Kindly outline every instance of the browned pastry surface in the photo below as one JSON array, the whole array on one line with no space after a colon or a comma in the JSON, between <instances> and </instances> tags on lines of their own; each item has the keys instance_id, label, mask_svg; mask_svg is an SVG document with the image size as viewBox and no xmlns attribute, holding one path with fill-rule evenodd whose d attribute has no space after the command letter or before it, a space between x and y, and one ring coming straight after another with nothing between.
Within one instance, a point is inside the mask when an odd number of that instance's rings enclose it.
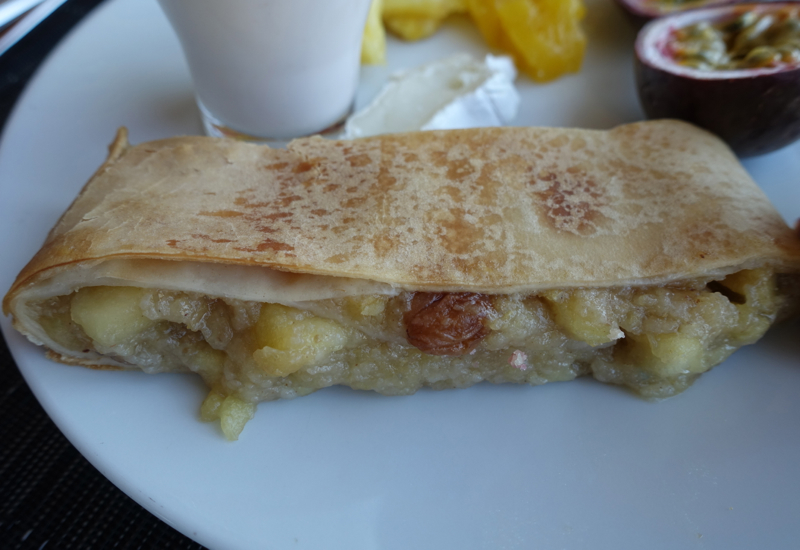
<instances>
[{"instance_id":1,"label":"browned pastry surface","mask_svg":"<svg viewBox=\"0 0 800 550\"><path fill-rule=\"evenodd\" d=\"M716 138L687 124L670 120L626 125L610 131L528 128L496 128L389 135L353 141L297 140L284 150L203 137L180 137L128 147L124 133L113 146L111 155L51 233L45 245L20 275L13 291L65 264L113 258L154 258L264 266L286 271L373 280L413 289L467 290L502 293L581 285L601 286L664 281L768 259L798 258L798 240L728 149Z\"/></svg>"}]
</instances>

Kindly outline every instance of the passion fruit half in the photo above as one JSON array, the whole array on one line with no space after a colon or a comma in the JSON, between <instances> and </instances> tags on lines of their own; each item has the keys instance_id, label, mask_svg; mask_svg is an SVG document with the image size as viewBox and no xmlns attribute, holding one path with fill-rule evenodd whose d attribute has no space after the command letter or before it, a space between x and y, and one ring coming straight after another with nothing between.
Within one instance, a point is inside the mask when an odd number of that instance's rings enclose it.
<instances>
[{"instance_id":1,"label":"passion fruit half","mask_svg":"<svg viewBox=\"0 0 800 550\"><path fill-rule=\"evenodd\" d=\"M622 8L629 18L638 29L648 22L654 19L677 12L691 9L736 3L740 3L744 0L616 0L618 5Z\"/></svg>"},{"instance_id":2,"label":"passion fruit half","mask_svg":"<svg viewBox=\"0 0 800 550\"><path fill-rule=\"evenodd\" d=\"M717 134L741 157L759 155L776 150L800 138L800 2L773 2L758 4L741 4L698 9L669 15L651 22L640 31L636 43L636 78L640 101L648 118L675 118L685 120Z\"/></svg>"}]
</instances>

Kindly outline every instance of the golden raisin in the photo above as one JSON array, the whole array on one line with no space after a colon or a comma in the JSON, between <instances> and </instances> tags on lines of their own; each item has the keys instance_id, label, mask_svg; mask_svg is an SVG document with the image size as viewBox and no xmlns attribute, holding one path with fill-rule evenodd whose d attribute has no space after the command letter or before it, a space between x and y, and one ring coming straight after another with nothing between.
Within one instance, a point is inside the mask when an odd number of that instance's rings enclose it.
<instances>
[{"instance_id":1,"label":"golden raisin","mask_svg":"<svg viewBox=\"0 0 800 550\"><path fill-rule=\"evenodd\" d=\"M482 321L495 310L488 297L482 294L468 293L421 293L415 293L410 302L409 309L404 316L408 342L422 351L432 355L462 355L471 352L489 332Z\"/></svg>"}]
</instances>

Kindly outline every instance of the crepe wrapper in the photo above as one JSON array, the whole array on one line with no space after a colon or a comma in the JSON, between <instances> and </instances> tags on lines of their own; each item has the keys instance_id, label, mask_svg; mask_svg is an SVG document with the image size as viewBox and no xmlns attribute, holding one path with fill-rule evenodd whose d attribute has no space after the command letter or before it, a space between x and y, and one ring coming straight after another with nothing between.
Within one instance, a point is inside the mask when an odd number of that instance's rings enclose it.
<instances>
[{"instance_id":1,"label":"crepe wrapper","mask_svg":"<svg viewBox=\"0 0 800 550\"><path fill-rule=\"evenodd\" d=\"M14 314L16 327L35 341L64 354L35 323L26 306L34 300L71 292L86 285L111 284L198 291L230 298L291 302L342 295L417 290L529 293L545 289L659 284L688 278L720 276L743 269L771 265L782 271L800 272L800 241L726 146L711 134L675 120L628 124L609 131L536 128L493 128L386 135L352 141L330 141L315 137L293 141L286 150L206 137L181 137L128 146L125 130L119 132L107 159L53 229L42 247L20 274L3 302L4 312Z\"/></svg>"}]
</instances>

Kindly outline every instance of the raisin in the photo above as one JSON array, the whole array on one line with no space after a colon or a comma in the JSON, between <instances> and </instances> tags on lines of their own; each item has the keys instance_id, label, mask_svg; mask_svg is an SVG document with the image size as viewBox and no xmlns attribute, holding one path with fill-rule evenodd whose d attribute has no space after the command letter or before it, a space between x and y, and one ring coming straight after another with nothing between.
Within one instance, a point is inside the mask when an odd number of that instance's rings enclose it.
<instances>
[{"instance_id":1,"label":"raisin","mask_svg":"<svg viewBox=\"0 0 800 550\"><path fill-rule=\"evenodd\" d=\"M495 311L487 295L471 293L430 293L420 292L414 294L410 302L409 309L404 316L408 342L422 351L432 355L462 355L471 352L489 332L482 320Z\"/></svg>"}]
</instances>

